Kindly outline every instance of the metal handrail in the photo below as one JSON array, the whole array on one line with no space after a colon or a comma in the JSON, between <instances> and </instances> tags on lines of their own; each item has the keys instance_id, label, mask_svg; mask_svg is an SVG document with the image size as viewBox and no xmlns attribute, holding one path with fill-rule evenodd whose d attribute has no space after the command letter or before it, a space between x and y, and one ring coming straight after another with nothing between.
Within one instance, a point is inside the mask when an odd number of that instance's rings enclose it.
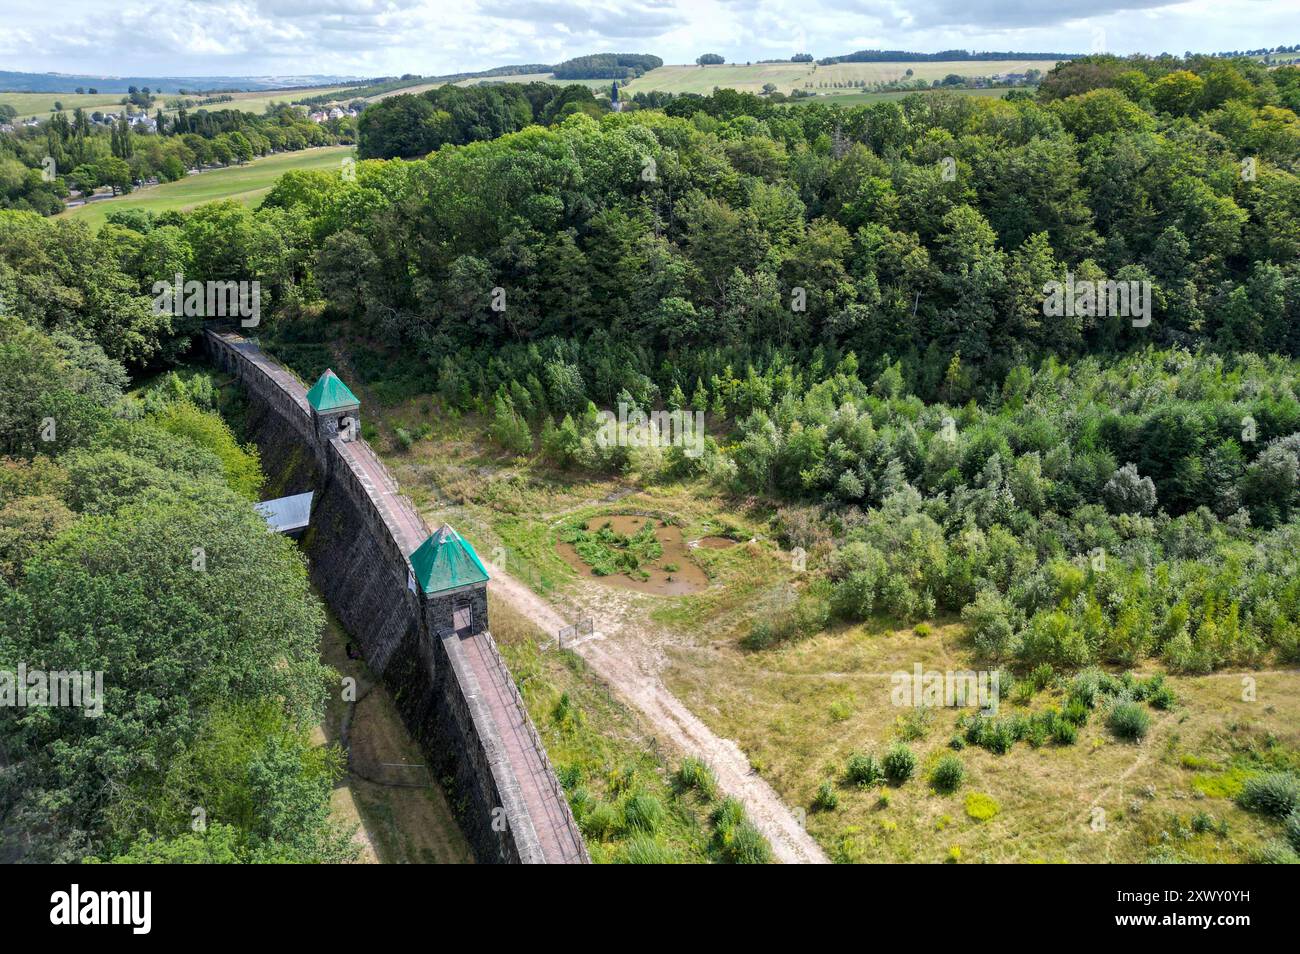
<instances>
[{"instance_id":1,"label":"metal handrail","mask_svg":"<svg viewBox=\"0 0 1300 954\"><path fill-rule=\"evenodd\" d=\"M552 767L544 745L530 717L523 697L510 673L510 669L501 656L495 641L490 632L484 631L488 638L487 643L494 661L504 670L512 700L522 713L524 722L533 744L544 759L545 775L560 805L568 825L574 836L575 844L582 856L589 861L589 856L568 802L567 797Z\"/></svg>"}]
</instances>

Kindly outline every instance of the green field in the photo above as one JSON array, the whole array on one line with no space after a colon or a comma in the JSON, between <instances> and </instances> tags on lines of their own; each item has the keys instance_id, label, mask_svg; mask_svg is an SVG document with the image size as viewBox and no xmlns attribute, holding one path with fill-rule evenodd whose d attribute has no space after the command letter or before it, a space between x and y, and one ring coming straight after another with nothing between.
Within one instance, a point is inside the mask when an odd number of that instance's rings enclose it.
<instances>
[{"instance_id":1,"label":"green field","mask_svg":"<svg viewBox=\"0 0 1300 954\"><path fill-rule=\"evenodd\" d=\"M664 66L628 83L626 88L631 93L653 91L709 94L715 87L735 89L744 92L760 92L765 84L771 83L787 95L797 89L810 88L825 94L862 95L851 89L836 89L830 86L818 87L818 83L846 83L860 80L871 83L905 79L907 70L912 69L912 78L931 81L955 74L967 77L985 77L1012 72L1021 73L1034 68L1046 73L1056 64L1055 60L1003 60L995 61L884 62L841 63L828 66L794 63L777 63L707 66L684 65Z\"/></svg>"},{"instance_id":2,"label":"green field","mask_svg":"<svg viewBox=\"0 0 1300 954\"><path fill-rule=\"evenodd\" d=\"M126 94L120 93L78 94L74 93L36 93L0 91L0 103L15 106L19 120L34 117L47 118L56 102L62 103L65 113L80 107L90 110L103 110L119 106ZM231 93L233 100L195 108L212 110L236 109L261 115L273 103L287 103L304 98L338 92L345 101L348 87L328 86L270 91L256 91ZM165 105L167 101L178 97L174 92L160 94L150 112ZM203 98L186 96L187 99Z\"/></svg>"},{"instance_id":3,"label":"green field","mask_svg":"<svg viewBox=\"0 0 1300 954\"><path fill-rule=\"evenodd\" d=\"M1033 68L1045 73L1057 64L1055 60L1001 60L991 61L889 62L843 63L826 66L799 63L727 64L718 66L666 65L628 82L625 87L629 94L652 91L709 94L715 87L757 93L768 83L774 83L780 91L788 94L797 89L812 89L821 95L839 97L845 102L876 102L897 94L859 91L853 88L819 87L817 83L884 82L906 79L907 70L912 69L912 78L928 81L940 80L953 73L966 77L986 77L1007 73L1023 73ZM574 83L605 91L612 80L557 80L547 72L460 80L456 85L470 86L488 83L516 83L545 82L566 85ZM399 93L418 94L445 84L430 81L371 97L366 101L374 102ZM965 90L978 95L1001 95L1005 89Z\"/></svg>"},{"instance_id":4,"label":"green field","mask_svg":"<svg viewBox=\"0 0 1300 954\"><path fill-rule=\"evenodd\" d=\"M96 94L7 92L0 91L0 104L12 105L17 111L19 120L32 117L43 118L48 116L56 102L61 103L66 111L80 107L92 110L117 106L126 94L120 93L100 93Z\"/></svg>"},{"instance_id":5,"label":"green field","mask_svg":"<svg viewBox=\"0 0 1300 954\"><path fill-rule=\"evenodd\" d=\"M221 199L234 199L246 205L254 205L265 195L283 173L297 169L339 170L342 158L353 153L352 146L330 146L274 155L243 165L198 174L179 181L141 189L122 197L97 202L64 211L60 217L81 219L97 227L105 221L108 212L118 209L135 208L156 212L171 210L186 210L203 203Z\"/></svg>"},{"instance_id":6,"label":"green field","mask_svg":"<svg viewBox=\"0 0 1300 954\"><path fill-rule=\"evenodd\" d=\"M328 87L298 88L286 90L245 92L229 94L233 96L233 101L216 103L192 108L209 110L234 109L261 115L273 104L288 104L306 98L327 94L339 93L341 101L347 101L351 98L348 94L349 87L335 86ZM164 100L174 97L164 95Z\"/></svg>"}]
</instances>

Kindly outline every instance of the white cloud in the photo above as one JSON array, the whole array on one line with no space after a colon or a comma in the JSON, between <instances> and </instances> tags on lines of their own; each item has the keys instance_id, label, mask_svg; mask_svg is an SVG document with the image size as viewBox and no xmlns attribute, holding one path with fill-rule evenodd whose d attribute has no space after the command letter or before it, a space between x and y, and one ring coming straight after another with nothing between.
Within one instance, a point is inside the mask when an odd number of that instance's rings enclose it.
<instances>
[{"instance_id":1,"label":"white cloud","mask_svg":"<svg viewBox=\"0 0 1300 954\"><path fill-rule=\"evenodd\" d=\"M54 0L7 11L0 46L4 69L142 75L438 74L520 62L553 62L575 55L606 51L656 53L669 62L691 62L700 52L717 51L734 61L782 57L801 51L825 57L871 46L929 51L947 48L1087 52L1095 30L1103 30L1112 52L1210 51L1300 42L1293 12L1267 0L833 0L345 0L123 0L110 18L98 0Z\"/></svg>"}]
</instances>

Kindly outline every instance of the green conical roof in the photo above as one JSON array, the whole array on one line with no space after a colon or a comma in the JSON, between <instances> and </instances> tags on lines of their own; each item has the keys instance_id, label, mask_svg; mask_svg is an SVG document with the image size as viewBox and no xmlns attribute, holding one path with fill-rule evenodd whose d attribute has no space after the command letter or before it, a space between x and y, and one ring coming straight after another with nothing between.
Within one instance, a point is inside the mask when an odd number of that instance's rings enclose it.
<instances>
[{"instance_id":1,"label":"green conical roof","mask_svg":"<svg viewBox=\"0 0 1300 954\"><path fill-rule=\"evenodd\" d=\"M448 524L444 524L411 554L410 559L419 585L426 594L433 593L475 583L486 582L490 577L471 545Z\"/></svg>"},{"instance_id":2,"label":"green conical roof","mask_svg":"<svg viewBox=\"0 0 1300 954\"><path fill-rule=\"evenodd\" d=\"M361 405L359 400L341 380L328 368L307 393L307 400L316 411L326 411Z\"/></svg>"}]
</instances>

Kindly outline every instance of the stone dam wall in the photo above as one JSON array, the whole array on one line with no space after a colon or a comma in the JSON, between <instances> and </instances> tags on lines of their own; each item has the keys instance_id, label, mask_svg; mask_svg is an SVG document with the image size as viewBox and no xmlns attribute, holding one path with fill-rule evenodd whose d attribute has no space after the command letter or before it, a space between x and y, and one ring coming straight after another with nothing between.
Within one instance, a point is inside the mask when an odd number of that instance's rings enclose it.
<instances>
[{"instance_id":1,"label":"stone dam wall","mask_svg":"<svg viewBox=\"0 0 1300 954\"><path fill-rule=\"evenodd\" d=\"M451 601L427 596L411 587L409 556L430 532L377 457L364 442L319 437L302 383L238 334L209 329L204 335L211 361L237 378L247 395L249 430L261 453L269 498L315 490L310 525L302 539L313 581L393 697L412 736L420 744L436 778L452 781L449 795L479 862L540 863L548 860L536 825L560 825L579 848L580 860L588 859L566 801L559 820L532 817L499 727L483 694L492 688L480 685L460 637L451 631ZM480 586L457 597L471 602L477 631L472 638L490 643L491 683L513 687L513 678L499 657L487 626L486 588ZM544 750L536 746L544 771L558 793L559 787ZM530 733L534 733L525 710L522 717Z\"/></svg>"}]
</instances>

